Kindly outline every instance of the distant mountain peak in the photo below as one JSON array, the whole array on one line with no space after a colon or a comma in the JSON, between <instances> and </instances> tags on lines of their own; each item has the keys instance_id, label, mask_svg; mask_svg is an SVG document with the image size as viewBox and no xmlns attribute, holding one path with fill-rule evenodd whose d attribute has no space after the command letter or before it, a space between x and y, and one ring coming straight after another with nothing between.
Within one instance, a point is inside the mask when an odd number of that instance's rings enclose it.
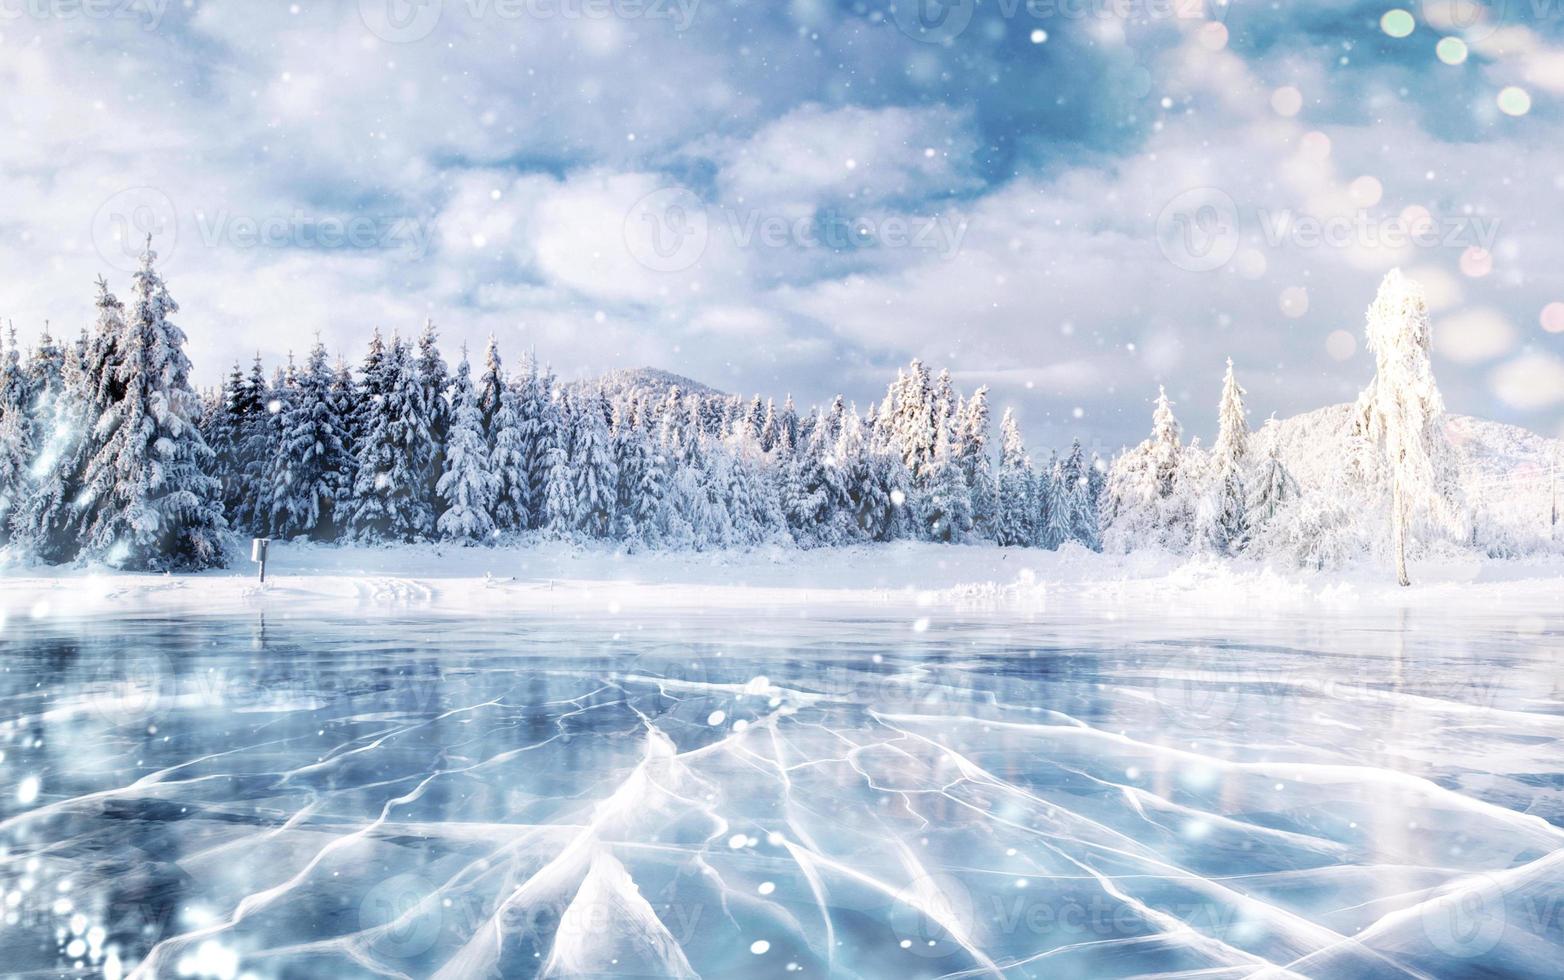
<instances>
[{"instance_id":1,"label":"distant mountain peak","mask_svg":"<svg viewBox=\"0 0 1564 980\"><path fill-rule=\"evenodd\" d=\"M726 393L696 380L664 370L649 367L610 370L597 378L576 382L574 387L600 387L611 396L634 391L644 394L663 395L676 386L682 393L714 397L725 397Z\"/></svg>"}]
</instances>

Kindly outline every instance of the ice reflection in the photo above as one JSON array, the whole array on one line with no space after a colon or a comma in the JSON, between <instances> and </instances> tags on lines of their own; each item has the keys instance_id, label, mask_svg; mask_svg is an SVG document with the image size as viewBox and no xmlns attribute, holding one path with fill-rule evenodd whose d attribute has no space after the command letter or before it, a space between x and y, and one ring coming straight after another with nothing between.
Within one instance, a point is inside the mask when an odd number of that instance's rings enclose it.
<instances>
[{"instance_id":1,"label":"ice reflection","mask_svg":"<svg viewBox=\"0 0 1564 980\"><path fill-rule=\"evenodd\" d=\"M683 615L649 622L408 617L395 620L47 619L8 624L0 686L0 897L7 972L212 976L982 975L1096 977L1188 972L1243 976L1275 966L1314 976L1553 974L1564 953L1564 721L1559 620L1376 619L1141 622L1087 614L912 621Z\"/></svg>"}]
</instances>

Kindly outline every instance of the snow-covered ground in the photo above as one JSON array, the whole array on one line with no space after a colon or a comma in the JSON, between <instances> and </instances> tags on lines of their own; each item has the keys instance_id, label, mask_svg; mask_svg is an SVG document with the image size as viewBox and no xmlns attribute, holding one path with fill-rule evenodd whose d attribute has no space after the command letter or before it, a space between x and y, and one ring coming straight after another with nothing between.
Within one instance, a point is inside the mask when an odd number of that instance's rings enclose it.
<instances>
[{"instance_id":1,"label":"snow-covered ground","mask_svg":"<svg viewBox=\"0 0 1564 980\"><path fill-rule=\"evenodd\" d=\"M10 567L0 577L0 608L13 617L51 609L75 613L187 608L216 613L255 608L321 607L347 611L407 605L443 612L601 610L672 607L881 606L1037 609L1050 604L1183 607L1238 613L1263 609L1370 611L1401 608L1544 609L1564 606L1564 557L1517 560L1446 559L1413 563L1413 588L1397 588L1388 569L1366 564L1319 573L1266 564L1145 552L1125 556L1099 555L1072 546L1058 551L905 543L807 551L779 549L704 554L626 553L552 543L507 548L407 547L342 547L273 543L266 584L258 584L255 566L241 560L228 569L186 576L121 573L99 567Z\"/></svg>"}]
</instances>

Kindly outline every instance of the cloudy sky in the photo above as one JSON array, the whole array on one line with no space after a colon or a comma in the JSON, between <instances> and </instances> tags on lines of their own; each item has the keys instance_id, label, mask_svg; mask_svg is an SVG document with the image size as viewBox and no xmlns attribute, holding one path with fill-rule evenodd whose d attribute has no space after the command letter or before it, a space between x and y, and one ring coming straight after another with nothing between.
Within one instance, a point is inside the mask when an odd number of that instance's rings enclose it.
<instances>
[{"instance_id":1,"label":"cloudy sky","mask_svg":"<svg viewBox=\"0 0 1564 980\"><path fill-rule=\"evenodd\" d=\"M1564 304L1564 250L1564 0L1426 0L1403 4L1342 0L956 0L517 0L0 0L0 310L29 342L45 319L72 335L91 318L92 282L101 272L123 293L141 238L152 231L203 383L257 349L271 362L322 338L356 362L370 327L412 332L433 316L451 348L496 334L512 358L530 346L566 377L653 364L744 394L876 397L897 365L917 355L1020 410L1034 444L1079 435L1106 448L1141 437L1157 383L1166 383L1190 432L1210 438L1224 358L1235 358L1257 421L1351 398L1373 370L1361 343L1362 313L1384 271L1399 264L1425 283L1434 307L1438 374L1450 408L1564 434Z\"/></svg>"}]
</instances>

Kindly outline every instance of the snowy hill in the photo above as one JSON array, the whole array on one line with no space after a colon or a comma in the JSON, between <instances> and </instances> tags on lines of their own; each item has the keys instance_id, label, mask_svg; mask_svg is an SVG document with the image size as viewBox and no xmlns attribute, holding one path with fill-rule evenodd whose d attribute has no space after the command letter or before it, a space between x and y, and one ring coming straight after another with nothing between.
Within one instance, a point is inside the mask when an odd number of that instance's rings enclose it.
<instances>
[{"instance_id":1,"label":"snowy hill","mask_svg":"<svg viewBox=\"0 0 1564 980\"><path fill-rule=\"evenodd\" d=\"M617 401L620 396L634 393L641 397L650 396L660 398L675 386L684 394L695 394L705 397L727 397L725 393L693 379L660 369L645 367L610 371L598 378L573 383L572 388L601 386L610 399Z\"/></svg>"},{"instance_id":2,"label":"snowy hill","mask_svg":"<svg viewBox=\"0 0 1564 980\"><path fill-rule=\"evenodd\" d=\"M1461 485L1473 514L1477 542L1484 550L1505 555L1549 549L1553 486L1553 467L1564 467L1564 444L1519 427L1465 416L1449 415L1446 432L1458 460ZM1281 457L1306 494L1339 495L1342 463L1349 455L1351 404L1339 404L1264 425L1251 439L1253 458L1264 459L1275 445ZM1557 544L1564 544L1564 528L1557 528Z\"/></svg>"}]
</instances>

